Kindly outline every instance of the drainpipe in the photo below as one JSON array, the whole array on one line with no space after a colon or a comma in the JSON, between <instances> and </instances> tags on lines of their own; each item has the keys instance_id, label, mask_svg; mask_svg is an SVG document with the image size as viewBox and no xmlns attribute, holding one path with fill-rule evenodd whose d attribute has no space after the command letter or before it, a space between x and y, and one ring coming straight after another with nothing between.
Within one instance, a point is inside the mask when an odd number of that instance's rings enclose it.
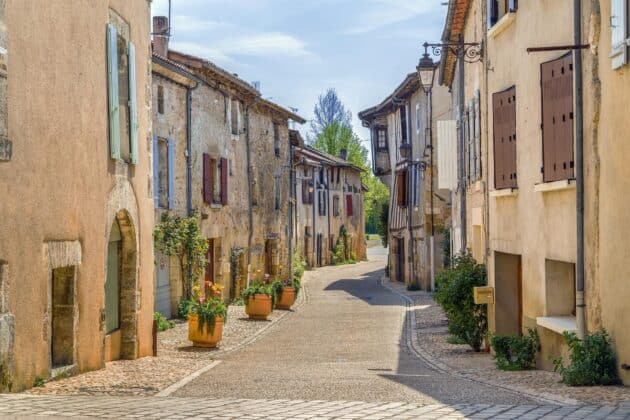
<instances>
[{"instance_id":1,"label":"drainpipe","mask_svg":"<svg viewBox=\"0 0 630 420\"><path fill-rule=\"evenodd\" d=\"M315 171L315 167L312 168L313 197L312 204L311 202L313 219L312 240L313 244L312 251L315 257L313 266L316 267L317 265L317 252L316 247L317 231L316 227L317 225L316 206L315 204L316 200L319 207L319 195L314 193L317 193L316 182ZM317 197L317 199L314 198Z\"/></svg>"},{"instance_id":2,"label":"drainpipe","mask_svg":"<svg viewBox=\"0 0 630 420\"><path fill-rule=\"evenodd\" d=\"M576 319L578 338L583 339L586 331L585 322L584 277L584 164L583 141L583 90L582 57L581 49L574 49L575 83L575 105L576 109L575 116L576 146L576 204L577 234L576 283ZM581 14L581 0L574 0L574 45L581 45L582 41Z\"/></svg>"},{"instance_id":3,"label":"drainpipe","mask_svg":"<svg viewBox=\"0 0 630 420\"><path fill-rule=\"evenodd\" d=\"M186 102L187 106L186 113L186 163L187 167L186 176L186 193L187 213L189 217L192 216L193 211L192 202L192 92L199 87L199 82L196 82L195 87L188 87L186 91Z\"/></svg>"},{"instance_id":4,"label":"drainpipe","mask_svg":"<svg viewBox=\"0 0 630 420\"><path fill-rule=\"evenodd\" d=\"M414 196L414 192L412 188L413 183L408 176L408 191L407 195L408 199L407 207L408 211L408 222L409 240L410 246L409 246L411 262L411 267L410 272L412 279L412 283L416 284L415 255L415 248L413 230L413 213L415 203L410 202ZM409 159L411 164L416 166L415 173L419 170L414 160L413 149L412 126L409 116L411 109L411 102L409 99L405 106L405 118L407 122L407 138L410 146L409 153L410 158Z\"/></svg>"},{"instance_id":5,"label":"drainpipe","mask_svg":"<svg viewBox=\"0 0 630 420\"><path fill-rule=\"evenodd\" d=\"M246 151L247 173L248 195L249 200L248 211L249 227L248 238L247 261L247 287L249 287L251 276L251 251L253 239L253 226L254 224L253 219L252 196L252 177L251 154L251 148L250 143L251 139L250 132L250 108L258 102L259 98L257 98L246 106L245 114L246 134Z\"/></svg>"},{"instance_id":6,"label":"drainpipe","mask_svg":"<svg viewBox=\"0 0 630 420\"><path fill-rule=\"evenodd\" d=\"M330 253L330 249L331 219L330 193L330 188L331 180L327 177L326 176L327 182L327 188L325 189L326 193L326 208L327 212L328 232L328 244L325 244L325 249L329 249L328 253ZM333 178L334 176L334 168L333 170ZM331 261L329 261L330 265Z\"/></svg>"},{"instance_id":7,"label":"drainpipe","mask_svg":"<svg viewBox=\"0 0 630 420\"><path fill-rule=\"evenodd\" d=\"M431 90L427 93L428 123L429 138L430 160L429 166L430 168L430 202L431 214L430 218L431 222L430 243L430 269L431 291L435 291L435 241L434 218L434 184L433 149L432 114L432 93Z\"/></svg>"},{"instance_id":8,"label":"drainpipe","mask_svg":"<svg viewBox=\"0 0 630 420\"><path fill-rule=\"evenodd\" d=\"M460 211L461 221L460 225L461 231L461 252L466 252L467 248L467 220L466 216L467 212L466 205L466 194L465 169L465 142L464 129L465 131L463 114L465 105L464 90L464 57L458 57L458 109L459 135L460 151L459 156L460 188L460 202L461 207ZM460 42L464 42L462 34L460 36Z\"/></svg>"},{"instance_id":9,"label":"drainpipe","mask_svg":"<svg viewBox=\"0 0 630 420\"><path fill-rule=\"evenodd\" d=\"M294 168L293 164L294 148L289 137L289 152L288 156L289 174L289 199L288 216L287 214L288 222L288 266L289 280L293 281L293 272L292 274L293 263L292 259L293 255L293 233L294 229L293 222L293 207L295 203L295 198L293 184L294 186Z\"/></svg>"}]
</instances>

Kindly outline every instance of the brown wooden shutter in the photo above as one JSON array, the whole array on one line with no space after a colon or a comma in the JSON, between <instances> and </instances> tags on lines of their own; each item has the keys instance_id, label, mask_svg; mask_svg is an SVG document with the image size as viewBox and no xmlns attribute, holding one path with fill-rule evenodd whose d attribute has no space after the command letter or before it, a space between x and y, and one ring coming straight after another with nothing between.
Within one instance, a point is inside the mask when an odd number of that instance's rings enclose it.
<instances>
[{"instance_id":1,"label":"brown wooden shutter","mask_svg":"<svg viewBox=\"0 0 630 420\"><path fill-rule=\"evenodd\" d=\"M495 189L515 188L517 187L516 120L516 89L513 87L505 91L493 94L493 120L495 180Z\"/></svg>"},{"instance_id":2,"label":"brown wooden shutter","mask_svg":"<svg viewBox=\"0 0 630 420\"><path fill-rule=\"evenodd\" d=\"M403 181L402 172L396 175L396 189L397 203L399 207L403 207Z\"/></svg>"},{"instance_id":3,"label":"brown wooden shutter","mask_svg":"<svg viewBox=\"0 0 630 420\"><path fill-rule=\"evenodd\" d=\"M548 182L574 178L573 130L573 57L571 52L563 57L546 63L541 64L542 114L543 156L543 181Z\"/></svg>"},{"instance_id":4,"label":"brown wooden shutter","mask_svg":"<svg viewBox=\"0 0 630 420\"><path fill-rule=\"evenodd\" d=\"M225 207L228 203L228 160L225 158L220 158L220 166L221 174L220 178L221 188L220 192L221 198L221 204Z\"/></svg>"},{"instance_id":5,"label":"brown wooden shutter","mask_svg":"<svg viewBox=\"0 0 630 420\"><path fill-rule=\"evenodd\" d=\"M203 156L203 200L208 204L212 204L212 176L211 159L209 155L204 153Z\"/></svg>"},{"instance_id":6,"label":"brown wooden shutter","mask_svg":"<svg viewBox=\"0 0 630 420\"><path fill-rule=\"evenodd\" d=\"M347 194L346 197L346 208L347 216L353 216L353 201L352 196L351 194Z\"/></svg>"}]
</instances>

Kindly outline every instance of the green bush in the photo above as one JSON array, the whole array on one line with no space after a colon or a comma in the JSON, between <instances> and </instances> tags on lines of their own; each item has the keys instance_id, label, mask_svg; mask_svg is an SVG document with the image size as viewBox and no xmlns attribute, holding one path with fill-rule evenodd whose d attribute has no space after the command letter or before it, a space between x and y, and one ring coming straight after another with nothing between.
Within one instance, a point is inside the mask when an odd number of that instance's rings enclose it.
<instances>
[{"instance_id":1,"label":"green bush","mask_svg":"<svg viewBox=\"0 0 630 420\"><path fill-rule=\"evenodd\" d=\"M189 308L189 313L197 315L198 319L198 326L199 330L203 329L204 324L206 325L211 333L214 331L215 321L217 317L222 317L225 323L227 320L227 306L222 301L220 297L214 297L207 299L200 299L193 301Z\"/></svg>"},{"instance_id":2,"label":"green bush","mask_svg":"<svg viewBox=\"0 0 630 420\"><path fill-rule=\"evenodd\" d=\"M485 306L475 304L473 298L473 288L479 286L485 286L487 282L486 270L484 266L476 262L469 253L464 253L454 258L451 267L439 273L436 277L436 287L435 300L444 310L449 322L448 328L450 334L460 338L468 344L476 351L480 351L483 340L487 333L487 315Z\"/></svg>"},{"instance_id":3,"label":"green bush","mask_svg":"<svg viewBox=\"0 0 630 420\"><path fill-rule=\"evenodd\" d=\"M570 349L570 365L564 366L561 359L554 360L554 370L561 374L563 383L573 386L609 385L618 383L619 381L616 370L616 358L611 345L612 340L605 330L586 335L583 340L579 340L575 333L564 333L564 338Z\"/></svg>"},{"instance_id":4,"label":"green bush","mask_svg":"<svg viewBox=\"0 0 630 420\"><path fill-rule=\"evenodd\" d=\"M461 338L451 335L449 335L446 340L446 341L448 344L457 345L467 345L467 343L463 340Z\"/></svg>"},{"instance_id":5,"label":"green bush","mask_svg":"<svg viewBox=\"0 0 630 420\"><path fill-rule=\"evenodd\" d=\"M529 329L527 336L513 335L494 335L491 339L491 345L495 352L495 356L496 364L499 369L512 371L529 369L535 367L535 361L536 353L540 347L539 337L535 330Z\"/></svg>"},{"instance_id":6,"label":"green bush","mask_svg":"<svg viewBox=\"0 0 630 420\"><path fill-rule=\"evenodd\" d=\"M272 299L272 305L275 306L275 303L278 296L279 290L277 282L270 284L265 283L257 281L250 284L250 286L246 288L241 292L241 296L244 301L247 302L248 298L260 294L269 295Z\"/></svg>"},{"instance_id":7,"label":"green bush","mask_svg":"<svg viewBox=\"0 0 630 420\"><path fill-rule=\"evenodd\" d=\"M298 281L301 279L306 269L306 262L301 250L302 249L296 248L293 253L292 260L292 279L298 279Z\"/></svg>"},{"instance_id":8,"label":"green bush","mask_svg":"<svg viewBox=\"0 0 630 420\"><path fill-rule=\"evenodd\" d=\"M162 313L158 312L154 312L154 319L157 323L157 328L159 332L164 331L174 327L175 326L175 322L167 319L166 318Z\"/></svg>"},{"instance_id":9,"label":"green bush","mask_svg":"<svg viewBox=\"0 0 630 420\"><path fill-rule=\"evenodd\" d=\"M195 302L191 299L185 299L185 298L180 301L177 311L177 318L182 319L186 320L191 307L194 303Z\"/></svg>"}]
</instances>

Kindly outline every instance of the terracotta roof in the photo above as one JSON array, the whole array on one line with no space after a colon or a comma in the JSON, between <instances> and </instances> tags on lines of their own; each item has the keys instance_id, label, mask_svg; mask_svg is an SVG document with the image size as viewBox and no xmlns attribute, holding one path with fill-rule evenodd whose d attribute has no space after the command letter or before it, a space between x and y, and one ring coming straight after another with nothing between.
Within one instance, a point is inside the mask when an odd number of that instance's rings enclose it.
<instances>
[{"instance_id":1,"label":"terracotta roof","mask_svg":"<svg viewBox=\"0 0 630 420\"><path fill-rule=\"evenodd\" d=\"M235 89L241 94L254 100L259 104L265 107L272 109L290 119L302 124L306 122L304 118L294 113L275 103L263 98L258 90L255 89L252 85L240 78L235 74L231 73L208 60L184 53L168 49L168 61L176 63L189 71L198 72L203 74Z\"/></svg>"},{"instance_id":2,"label":"terracotta roof","mask_svg":"<svg viewBox=\"0 0 630 420\"><path fill-rule=\"evenodd\" d=\"M163 67L176 73L192 82L196 82L199 80L189 69L182 65L178 63L153 52L152 55L152 62L157 65ZM156 67L154 65L153 69L154 73L156 71ZM162 74L162 72L159 73ZM193 85L193 83L190 84Z\"/></svg>"},{"instance_id":3,"label":"terracotta roof","mask_svg":"<svg viewBox=\"0 0 630 420\"><path fill-rule=\"evenodd\" d=\"M314 148L314 147L308 145L304 145L306 146L296 148L296 151L319 161L323 161L328 164L334 166L351 168L358 172L362 172L362 169L354 165L348 161L327 153Z\"/></svg>"},{"instance_id":4,"label":"terracotta roof","mask_svg":"<svg viewBox=\"0 0 630 420\"><path fill-rule=\"evenodd\" d=\"M409 97L419 89L421 88L417 73L413 72L408 74L401 84L396 88L392 94L391 94L379 104L375 106L362 111L358 113L358 117L364 122L364 124L384 114L391 112L395 107L395 100L405 99Z\"/></svg>"},{"instance_id":5,"label":"terracotta roof","mask_svg":"<svg viewBox=\"0 0 630 420\"><path fill-rule=\"evenodd\" d=\"M467 12L470 4L470 0L449 0L448 9L445 25L442 36L442 42L456 42L463 33L465 25ZM453 82L454 75L457 59L455 55L450 50L446 49L440 63L439 84L450 87Z\"/></svg>"}]
</instances>

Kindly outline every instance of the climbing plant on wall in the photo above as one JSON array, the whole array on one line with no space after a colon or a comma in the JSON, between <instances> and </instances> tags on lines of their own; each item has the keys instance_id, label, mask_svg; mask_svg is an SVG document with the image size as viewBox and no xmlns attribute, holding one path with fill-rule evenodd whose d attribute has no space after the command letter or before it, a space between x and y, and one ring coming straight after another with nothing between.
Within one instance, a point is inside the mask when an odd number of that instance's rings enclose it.
<instances>
[{"instance_id":1,"label":"climbing plant on wall","mask_svg":"<svg viewBox=\"0 0 630 420\"><path fill-rule=\"evenodd\" d=\"M184 300L192 298L192 283L204 273L207 261L207 257L208 243L206 238L202 236L199 224L199 215L196 213L189 217L174 216L168 213L164 213L154 230L154 242L156 250L170 257L171 256L177 257L180 267L182 278L182 291Z\"/></svg>"}]
</instances>

